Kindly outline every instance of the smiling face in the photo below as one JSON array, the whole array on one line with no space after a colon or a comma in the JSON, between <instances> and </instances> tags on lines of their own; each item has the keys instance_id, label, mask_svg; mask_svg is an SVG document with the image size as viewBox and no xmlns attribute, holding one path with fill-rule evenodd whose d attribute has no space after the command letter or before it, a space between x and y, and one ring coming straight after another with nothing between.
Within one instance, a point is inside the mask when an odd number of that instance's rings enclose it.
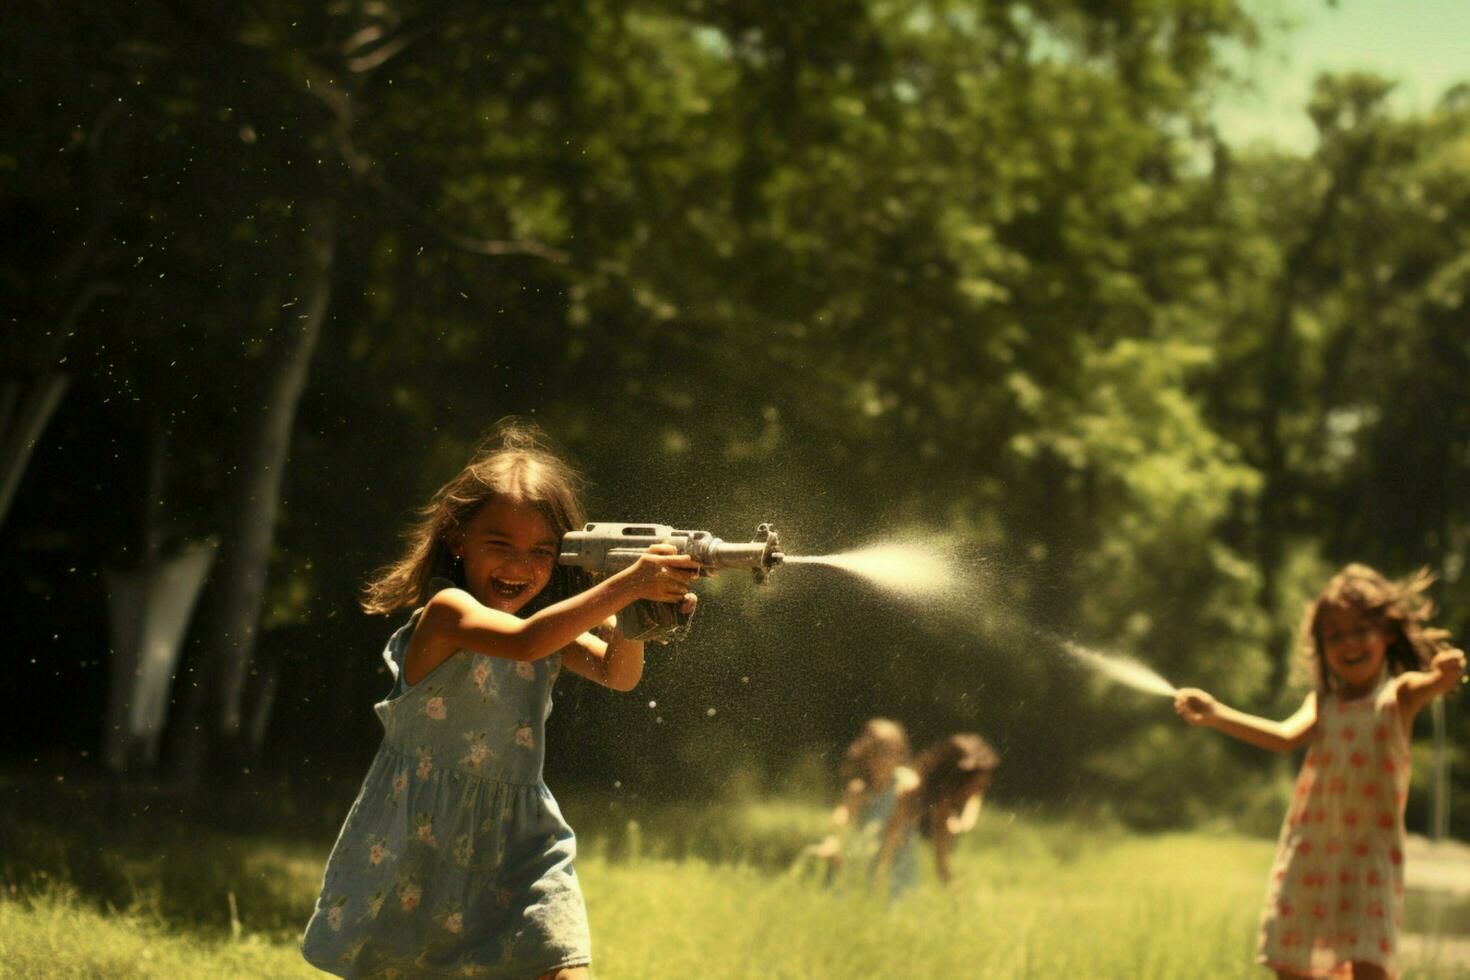
<instances>
[{"instance_id":1,"label":"smiling face","mask_svg":"<svg viewBox=\"0 0 1470 980\"><path fill-rule=\"evenodd\" d=\"M451 543L454 551L462 556L466 589L483 605L508 613L515 613L544 589L550 580L559 551L559 537L545 517L533 506L497 496L483 504L463 530Z\"/></svg>"},{"instance_id":2,"label":"smiling face","mask_svg":"<svg viewBox=\"0 0 1470 980\"><path fill-rule=\"evenodd\" d=\"M1323 656L1328 667L1341 683L1343 695L1350 697L1371 693L1384 667L1389 639L1388 635L1376 619L1354 606L1334 606L1323 608L1317 628Z\"/></svg>"}]
</instances>

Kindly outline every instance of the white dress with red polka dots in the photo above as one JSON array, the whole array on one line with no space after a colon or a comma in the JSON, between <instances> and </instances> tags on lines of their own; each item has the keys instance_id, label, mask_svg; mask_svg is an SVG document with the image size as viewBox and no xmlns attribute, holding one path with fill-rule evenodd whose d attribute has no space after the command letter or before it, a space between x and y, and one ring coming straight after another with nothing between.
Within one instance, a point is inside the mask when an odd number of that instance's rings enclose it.
<instances>
[{"instance_id":1,"label":"white dress with red polka dots","mask_svg":"<svg viewBox=\"0 0 1470 980\"><path fill-rule=\"evenodd\" d=\"M1310 977L1347 973L1351 962L1375 963L1394 975L1397 932L1403 900L1404 807L1410 776L1409 747L1400 722L1395 685L1387 680L1371 695L1345 702L1333 694L1320 696L1316 727L1280 837L1263 915L1258 960L1265 965Z\"/></svg>"}]
</instances>

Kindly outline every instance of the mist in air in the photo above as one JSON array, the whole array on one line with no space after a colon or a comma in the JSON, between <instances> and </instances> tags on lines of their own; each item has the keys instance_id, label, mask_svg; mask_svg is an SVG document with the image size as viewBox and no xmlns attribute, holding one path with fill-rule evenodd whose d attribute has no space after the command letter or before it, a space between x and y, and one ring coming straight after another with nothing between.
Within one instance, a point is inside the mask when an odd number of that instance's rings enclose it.
<instances>
[{"instance_id":1,"label":"mist in air","mask_svg":"<svg viewBox=\"0 0 1470 980\"><path fill-rule=\"evenodd\" d=\"M954 538L917 535L829 555L786 557L786 563L826 566L859 576L893 596L921 603L941 605L949 615L972 619L977 603L998 601L992 590L986 590L979 571L984 562L967 564L959 560ZM1148 694L1173 698L1178 689L1156 672L1135 658L1105 653L1073 641L1061 639L1031 624L1027 630L1043 641L1066 652L1075 662L1111 681Z\"/></svg>"}]
</instances>

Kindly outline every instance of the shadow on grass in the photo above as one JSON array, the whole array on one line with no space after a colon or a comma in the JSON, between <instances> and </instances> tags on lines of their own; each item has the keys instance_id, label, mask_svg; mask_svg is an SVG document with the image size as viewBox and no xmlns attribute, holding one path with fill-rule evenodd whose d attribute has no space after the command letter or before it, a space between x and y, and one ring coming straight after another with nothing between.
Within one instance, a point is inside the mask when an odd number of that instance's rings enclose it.
<instances>
[{"instance_id":1,"label":"shadow on grass","mask_svg":"<svg viewBox=\"0 0 1470 980\"><path fill-rule=\"evenodd\" d=\"M323 811L345 812L346 802L313 799L307 808L300 792L265 783L188 794L167 785L122 784L102 780L44 779L11 773L0 776L0 834L8 844L0 856L0 884L9 896L43 894L60 885L72 889L80 900L106 911L124 911L213 936L244 930L274 934L298 934L309 917L319 884L322 864L336 832Z\"/></svg>"},{"instance_id":2,"label":"shadow on grass","mask_svg":"<svg viewBox=\"0 0 1470 980\"><path fill-rule=\"evenodd\" d=\"M320 886L323 865L352 799L354 786L295 785L266 779L188 793L165 784L122 783L74 774L61 778L0 772L0 833L8 845L0 855L0 885L10 897L40 896L61 887L100 912L123 912L213 940L239 931L281 939L298 936L309 917ZM561 795L584 856L622 865L648 859L736 865L773 875L793 869L806 847L827 832L828 808L818 802L787 798L678 802L572 790ZM1093 824L1088 834L1077 834L1073 824L1051 825L989 810L984 834L968 835L960 844L966 849L1002 851L1012 857L1031 855L1039 867L1066 864L1117 839L1118 828Z\"/></svg>"},{"instance_id":3,"label":"shadow on grass","mask_svg":"<svg viewBox=\"0 0 1470 980\"><path fill-rule=\"evenodd\" d=\"M354 788L295 785L264 779L188 792L165 783L125 783L77 773L59 777L12 771L0 774L0 835L8 844L0 855L0 885L8 897L42 896L63 887L79 902L103 912L125 912L212 939L237 931L281 937L298 935L310 915L320 885L323 864L353 798ZM826 827L823 808L784 801L740 803L670 803L583 794L567 791L567 815L578 832L584 854L619 862L643 858L700 859L714 863L738 863L764 870L786 869Z\"/></svg>"}]
</instances>

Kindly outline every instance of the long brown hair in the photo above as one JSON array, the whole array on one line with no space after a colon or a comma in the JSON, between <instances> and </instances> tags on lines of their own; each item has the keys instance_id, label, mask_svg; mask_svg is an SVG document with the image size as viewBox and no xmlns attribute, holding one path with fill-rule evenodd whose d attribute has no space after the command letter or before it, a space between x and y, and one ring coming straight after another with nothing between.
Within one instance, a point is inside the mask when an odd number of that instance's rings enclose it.
<instances>
[{"instance_id":1,"label":"long brown hair","mask_svg":"<svg viewBox=\"0 0 1470 980\"><path fill-rule=\"evenodd\" d=\"M932 818L936 815L947 816L956 811L957 794L961 787L980 773L992 773L1001 762L999 755L980 735L973 733L955 733L925 748L915 759L914 768L920 779L917 798L921 813L926 816L918 821L921 832L927 836L930 831Z\"/></svg>"},{"instance_id":2,"label":"long brown hair","mask_svg":"<svg viewBox=\"0 0 1470 980\"><path fill-rule=\"evenodd\" d=\"M468 524L483 504L498 497L534 507L559 536L586 523L579 497L585 480L553 452L544 433L534 424L511 416L500 420L476 447L464 469L435 493L428 505L419 510L420 520L405 533L405 549L397 560L382 568L364 587L360 606L369 613L390 613L401 608L417 606L428 599L430 581L439 577L464 585L462 563L454 557L450 543L454 533ZM523 615L585 589L592 579L585 571L556 565L547 587L522 611Z\"/></svg>"},{"instance_id":3,"label":"long brown hair","mask_svg":"<svg viewBox=\"0 0 1470 980\"><path fill-rule=\"evenodd\" d=\"M1449 631L1428 627L1427 622L1435 612L1435 606L1423 592L1436 580L1427 569L1421 569L1405 580L1393 581L1367 565L1354 563L1348 565L1332 578L1322 592L1308 607L1302 629L1303 650L1313 670L1319 691L1328 692L1336 688L1337 682L1328 665L1321 631L1323 618L1329 609L1354 608L1389 635L1386 658L1390 674L1426 668L1435 653L1446 645Z\"/></svg>"}]
</instances>

